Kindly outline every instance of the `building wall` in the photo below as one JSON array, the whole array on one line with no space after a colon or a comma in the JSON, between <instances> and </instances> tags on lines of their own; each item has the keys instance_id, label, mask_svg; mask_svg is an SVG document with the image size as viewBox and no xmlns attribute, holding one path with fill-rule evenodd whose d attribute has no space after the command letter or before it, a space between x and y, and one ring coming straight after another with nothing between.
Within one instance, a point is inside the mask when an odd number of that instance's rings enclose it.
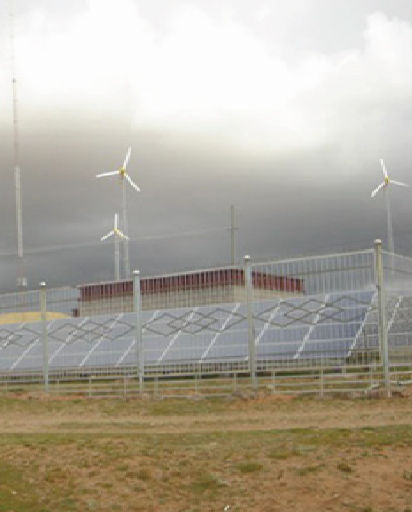
<instances>
[{"instance_id":1,"label":"building wall","mask_svg":"<svg viewBox=\"0 0 412 512\"><path fill-rule=\"evenodd\" d=\"M246 289L242 286L223 286L198 289L179 290L154 293L148 293L142 294L142 310L148 310L167 309L202 306L227 303L242 302L246 302ZM125 295L123 296L91 298L80 302L78 312L79 316L89 316L112 313L133 312L133 295ZM253 291L253 296L255 300L265 300L279 298L283 298L300 295L302 293L273 290L255 289Z\"/></svg>"},{"instance_id":2,"label":"building wall","mask_svg":"<svg viewBox=\"0 0 412 512\"><path fill-rule=\"evenodd\" d=\"M253 291L253 300L271 300L279 298L284 299L290 297L298 297L304 294L300 292L294 292L275 290L265 290L254 288ZM233 302L246 302L247 298L246 295L246 291L244 287L235 287L234 299Z\"/></svg>"}]
</instances>

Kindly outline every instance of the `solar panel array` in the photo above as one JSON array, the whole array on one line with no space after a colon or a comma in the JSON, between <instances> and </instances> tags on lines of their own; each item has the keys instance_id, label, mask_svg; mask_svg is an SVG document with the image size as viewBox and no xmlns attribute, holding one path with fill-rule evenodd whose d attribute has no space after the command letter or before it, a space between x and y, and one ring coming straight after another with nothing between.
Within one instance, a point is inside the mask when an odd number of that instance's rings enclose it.
<instances>
[{"instance_id":1,"label":"solar panel array","mask_svg":"<svg viewBox=\"0 0 412 512\"><path fill-rule=\"evenodd\" d=\"M343 360L351 355L363 338L361 334L367 321L375 325L373 291L352 292L269 300L254 303L254 330L257 362L262 364L273 361L291 363L316 359L321 361L330 358ZM225 363L246 361L248 356L248 331L246 306L242 303L150 311L142 311L144 361L146 366L167 366L191 364ZM48 360L50 370L103 368L118 368L136 365L138 361L135 331L136 315L132 312L91 317L58 319L47 322ZM0 325L0 372L22 372L30 370L40 370L43 366L43 346L41 334L41 322Z\"/></svg>"},{"instance_id":2,"label":"solar panel array","mask_svg":"<svg viewBox=\"0 0 412 512\"><path fill-rule=\"evenodd\" d=\"M393 310L394 310L393 319L389 327L389 342L392 347L403 347L412 345L412 297L401 297L396 297L396 301Z\"/></svg>"}]
</instances>

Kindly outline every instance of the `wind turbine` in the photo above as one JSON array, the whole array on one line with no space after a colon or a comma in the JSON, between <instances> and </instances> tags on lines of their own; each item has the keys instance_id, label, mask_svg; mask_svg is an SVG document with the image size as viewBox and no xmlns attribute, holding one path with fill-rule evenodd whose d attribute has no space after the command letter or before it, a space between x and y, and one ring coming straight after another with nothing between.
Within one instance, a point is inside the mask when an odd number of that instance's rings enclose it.
<instances>
[{"instance_id":1,"label":"wind turbine","mask_svg":"<svg viewBox=\"0 0 412 512\"><path fill-rule=\"evenodd\" d=\"M115 249L115 277L116 281L120 281L120 264L119 249L119 245L120 239L129 240L129 237L124 234L118 227L118 214L116 213L114 217L114 228L108 233L105 236L101 237L101 241L105 240L114 235Z\"/></svg>"},{"instance_id":2,"label":"wind turbine","mask_svg":"<svg viewBox=\"0 0 412 512\"><path fill-rule=\"evenodd\" d=\"M126 181L138 192L140 192L140 188L134 183L130 176L126 171L127 166L130 159L131 151L131 147L129 147L125 158L122 166L118 170L104 173L96 175L96 178L100 178L114 176L118 176L120 180L122 187L122 226L124 231L127 232L128 230L127 219L126 196ZM129 239L127 236L124 241L124 265L125 277L128 278L130 274L129 261L129 245L128 243Z\"/></svg>"},{"instance_id":3,"label":"wind turbine","mask_svg":"<svg viewBox=\"0 0 412 512\"><path fill-rule=\"evenodd\" d=\"M380 183L378 187L372 191L371 196L372 198L376 196L378 192L382 189L385 195L386 208L387 214L387 220L388 242L388 249L389 253L394 254L394 245L391 214L389 195L389 184L392 184L405 187L409 187L409 185L402 182L396 181L389 178L383 159L380 159L381 166L383 171L384 181Z\"/></svg>"}]
</instances>

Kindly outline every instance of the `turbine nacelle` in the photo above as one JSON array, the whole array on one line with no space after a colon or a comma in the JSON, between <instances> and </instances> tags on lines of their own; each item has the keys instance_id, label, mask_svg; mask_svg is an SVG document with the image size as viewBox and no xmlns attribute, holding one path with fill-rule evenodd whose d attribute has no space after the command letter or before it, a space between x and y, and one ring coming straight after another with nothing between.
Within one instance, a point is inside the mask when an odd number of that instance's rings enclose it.
<instances>
[{"instance_id":1,"label":"turbine nacelle","mask_svg":"<svg viewBox=\"0 0 412 512\"><path fill-rule=\"evenodd\" d=\"M129 147L124 161L123 164L118 170L110 172L100 174L96 175L96 178L100 178L105 177L114 176L118 175L121 180L126 179L133 188L139 193L140 189L133 181L129 175L126 171L128 163L130 159L131 151L131 147Z\"/></svg>"},{"instance_id":2,"label":"turbine nacelle","mask_svg":"<svg viewBox=\"0 0 412 512\"><path fill-rule=\"evenodd\" d=\"M371 196L372 198L376 196L376 195L382 188L387 187L391 184L392 184L405 187L409 187L409 185L402 182L397 181L390 179L385 166L383 159L380 159L384 179L382 183L380 183L378 187L372 191Z\"/></svg>"},{"instance_id":3,"label":"turbine nacelle","mask_svg":"<svg viewBox=\"0 0 412 512\"><path fill-rule=\"evenodd\" d=\"M107 239L112 236L118 237L123 239L130 240L130 238L121 231L118 227L118 214L116 213L114 217L114 228L108 233L105 236L101 237L101 241L103 241Z\"/></svg>"}]
</instances>

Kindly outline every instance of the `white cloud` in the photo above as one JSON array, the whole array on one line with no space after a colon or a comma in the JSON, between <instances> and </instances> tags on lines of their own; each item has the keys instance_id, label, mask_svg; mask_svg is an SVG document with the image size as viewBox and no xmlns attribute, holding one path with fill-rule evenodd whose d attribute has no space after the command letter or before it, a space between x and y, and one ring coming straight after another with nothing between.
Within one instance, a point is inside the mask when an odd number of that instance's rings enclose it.
<instances>
[{"instance_id":1,"label":"white cloud","mask_svg":"<svg viewBox=\"0 0 412 512\"><path fill-rule=\"evenodd\" d=\"M273 148L296 147L316 147L326 143L343 132L352 130L356 133L358 123L353 114L362 118L362 126L375 111L395 102L412 102L412 28L410 23L397 19L388 19L382 12L368 16L364 36L364 47L333 55L302 52L292 65L281 53L274 53L266 43L232 16L216 21L199 8L189 5L180 5L164 30L156 29L144 18L131 0L88 0L88 9L63 27L55 24L42 14L34 16L26 32L17 37L17 51L22 107L52 108L57 105L72 109L98 109L116 112L125 107L124 93L130 85L134 124L176 130L215 133L248 144ZM264 6L258 16L269 16L270 10ZM0 92L10 85L1 81Z\"/></svg>"},{"instance_id":2,"label":"white cloud","mask_svg":"<svg viewBox=\"0 0 412 512\"><path fill-rule=\"evenodd\" d=\"M377 13L368 17L367 23L367 27L364 34L366 44L365 55L365 60L372 75L372 78L377 86L383 84L387 91L399 97L410 97L412 81L412 29L411 24L398 19L388 20L382 13Z\"/></svg>"}]
</instances>

